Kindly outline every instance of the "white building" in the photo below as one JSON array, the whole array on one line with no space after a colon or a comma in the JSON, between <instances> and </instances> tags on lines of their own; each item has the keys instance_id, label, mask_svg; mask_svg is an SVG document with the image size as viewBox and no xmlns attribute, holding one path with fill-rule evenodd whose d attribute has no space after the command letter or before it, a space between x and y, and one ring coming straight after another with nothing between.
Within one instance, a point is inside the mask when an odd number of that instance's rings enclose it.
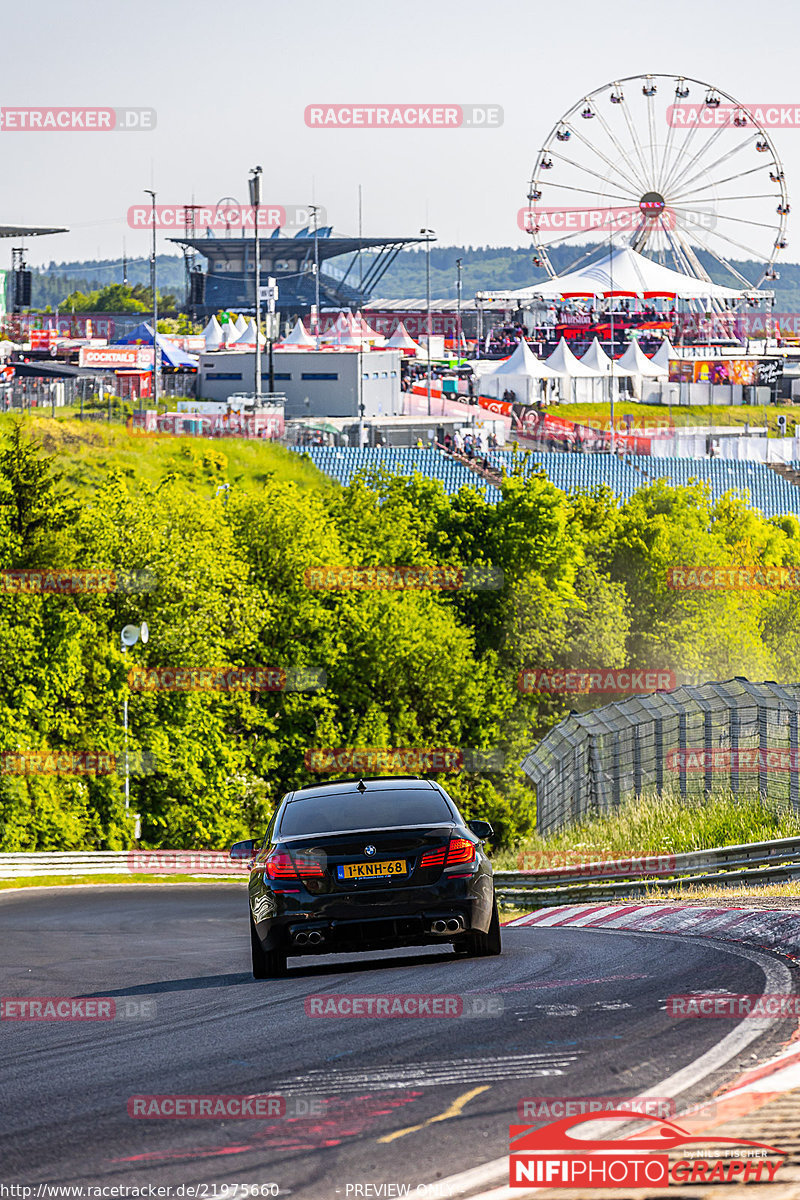
<instances>
[{"instance_id":1,"label":"white building","mask_svg":"<svg viewBox=\"0 0 800 1200\"><path fill-rule=\"evenodd\" d=\"M273 352L273 389L286 395L285 414L287 418L305 417L373 417L401 415L400 365L401 355L398 350L277 350ZM223 402L233 393L252 392L254 383L254 352L220 351L199 355L198 399ZM263 392L269 391L269 357L265 349L261 362ZM358 411L363 403L363 415Z\"/></svg>"}]
</instances>

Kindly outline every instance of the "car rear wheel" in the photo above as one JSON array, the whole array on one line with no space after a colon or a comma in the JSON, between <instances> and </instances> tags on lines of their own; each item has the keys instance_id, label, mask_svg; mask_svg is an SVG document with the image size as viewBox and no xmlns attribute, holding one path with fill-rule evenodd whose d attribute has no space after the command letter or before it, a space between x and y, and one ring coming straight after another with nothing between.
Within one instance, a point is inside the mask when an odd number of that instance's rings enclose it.
<instances>
[{"instance_id":1,"label":"car rear wheel","mask_svg":"<svg viewBox=\"0 0 800 1200\"><path fill-rule=\"evenodd\" d=\"M264 950L258 937L251 914L250 921L252 968L253 977L257 979L277 978L286 974L286 953L280 949Z\"/></svg>"},{"instance_id":2,"label":"car rear wheel","mask_svg":"<svg viewBox=\"0 0 800 1200\"><path fill-rule=\"evenodd\" d=\"M456 953L473 957L500 955L502 948L498 907L496 898L493 903L492 914L488 931L485 933L478 931L468 934L464 940L459 943L454 943Z\"/></svg>"}]
</instances>

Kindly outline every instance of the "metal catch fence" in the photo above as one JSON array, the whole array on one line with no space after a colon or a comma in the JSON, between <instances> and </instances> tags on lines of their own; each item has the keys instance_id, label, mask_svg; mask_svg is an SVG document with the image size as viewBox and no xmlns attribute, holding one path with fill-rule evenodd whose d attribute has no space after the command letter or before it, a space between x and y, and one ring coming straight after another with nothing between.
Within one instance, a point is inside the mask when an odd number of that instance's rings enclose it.
<instances>
[{"instance_id":1,"label":"metal catch fence","mask_svg":"<svg viewBox=\"0 0 800 1200\"><path fill-rule=\"evenodd\" d=\"M760 795L778 806L800 813L800 685L779 685L772 682L754 683L739 677L729 681L682 686L672 691L634 697L581 714L573 713L557 725L526 757L521 768L537 788L537 830L547 835L595 815L613 811L630 797L651 793L689 798L722 793Z\"/></svg>"}]
</instances>

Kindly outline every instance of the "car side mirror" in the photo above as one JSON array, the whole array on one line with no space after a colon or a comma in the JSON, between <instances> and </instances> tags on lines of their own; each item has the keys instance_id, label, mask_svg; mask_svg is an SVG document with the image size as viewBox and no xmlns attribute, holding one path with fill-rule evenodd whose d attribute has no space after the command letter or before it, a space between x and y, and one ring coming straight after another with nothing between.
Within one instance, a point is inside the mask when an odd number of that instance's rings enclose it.
<instances>
[{"instance_id":1,"label":"car side mirror","mask_svg":"<svg viewBox=\"0 0 800 1200\"><path fill-rule=\"evenodd\" d=\"M468 828L482 841L491 840L494 836L494 831L492 826L488 821L480 820L472 820L467 822Z\"/></svg>"},{"instance_id":2,"label":"car side mirror","mask_svg":"<svg viewBox=\"0 0 800 1200\"><path fill-rule=\"evenodd\" d=\"M254 857L258 843L254 839L237 842L231 847L230 854L230 858L234 860L245 860Z\"/></svg>"}]
</instances>

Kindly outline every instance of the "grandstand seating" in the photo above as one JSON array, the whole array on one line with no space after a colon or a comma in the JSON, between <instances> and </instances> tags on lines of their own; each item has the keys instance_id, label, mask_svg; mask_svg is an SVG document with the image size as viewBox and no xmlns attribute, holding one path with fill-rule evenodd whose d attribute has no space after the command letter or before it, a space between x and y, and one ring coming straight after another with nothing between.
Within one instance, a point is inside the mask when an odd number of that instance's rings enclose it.
<instances>
[{"instance_id":1,"label":"grandstand seating","mask_svg":"<svg viewBox=\"0 0 800 1200\"><path fill-rule=\"evenodd\" d=\"M530 452L527 458L526 474L542 470L551 482L567 493L593 489L605 483L622 501L628 499L644 486L660 478L674 486L686 485L692 480L709 483L712 502L731 490L748 491L752 507L769 517L790 513L800 516L800 489L762 463L719 459L660 458L628 454L621 460L610 455L555 452ZM411 448L295 447L301 453L307 453L318 468L343 484L349 483L355 474L366 467L380 467L402 474L420 473L425 476L440 480L448 494L455 494L464 486L484 491L489 502L494 504L500 497L499 489L486 483L464 465L437 450ZM487 451L491 466L511 468L512 451ZM800 469L800 463L793 463L794 469Z\"/></svg>"}]
</instances>

